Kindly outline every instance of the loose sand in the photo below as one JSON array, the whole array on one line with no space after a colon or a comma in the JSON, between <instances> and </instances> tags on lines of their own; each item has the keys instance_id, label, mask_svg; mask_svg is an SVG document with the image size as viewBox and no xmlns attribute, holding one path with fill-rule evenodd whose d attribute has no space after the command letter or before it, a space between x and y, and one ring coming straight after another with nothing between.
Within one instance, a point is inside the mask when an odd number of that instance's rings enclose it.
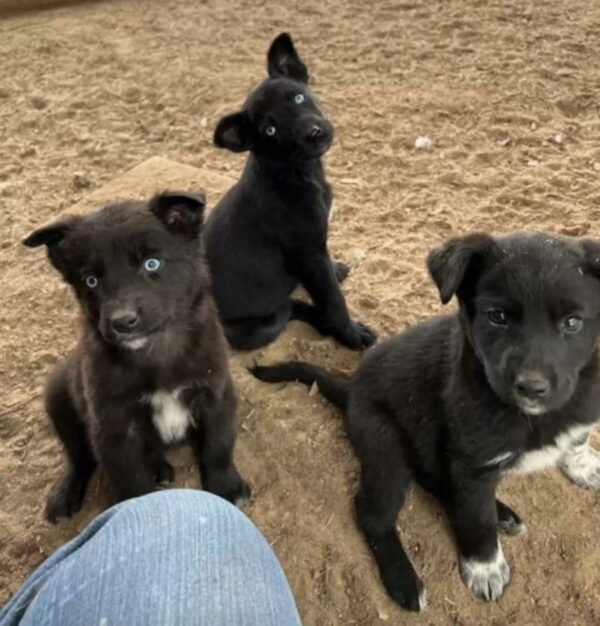
<instances>
[{"instance_id":1,"label":"loose sand","mask_svg":"<svg viewBox=\"0 0 600 626\"><path fill-rule=\"evenodd\" d=\"M36 564L85 526L110 501L105 479L94 479L82 514L55 527L43 520L44 500L62 465L60 449L42 411L41 392L48 371L75 342L76 312L71 294L47 266L42 253L22 249L18 242L34 227L74 205L85 211L118 197L143 196L163 186L205 187L212 205L241 169L244 158L213 149L210 136L219 116L235 109L263 74L265 52L271 38L283 29L292 32L314 79L314 88L337 129L337 140L326 159L337 205L330 241L334 254L355 264L344 289L355 317L374 325L383 338L441 309L422 263L428 249L451 234L479 229L497 232L525 228L600 237L600 117L600 6L595 0L497 1L331 2L327 0L282 3L214 0L113 0L6 17L0 23L0 476L0 602L6 600ZM572 487L557 471L504 481L500 495L528 521L527 536L502 540L514 577L500 604L488 605L475 601L461 584L447 525L438 505L415 490L398 520L405 543L428 587L430 608L418 617L399 611L383 592L372 561L353 523L351 502L358 471L334 409L298 385L264 386L244 372L247 363L299 357L350 372L359 357L295 322L276 344L259 353L232 357L232 369L240 398L238 463L255 490L248 513L265 534L282 561L306 626L399 624L588 625L600 623L599 495ZM190 452L173 453L179 487L199 485ZM430 150L415 151L414 140L423 134L432 140ZM122 177L123 173L155 154L187 165L154 159Z\"/></svg>"}]
</instances>

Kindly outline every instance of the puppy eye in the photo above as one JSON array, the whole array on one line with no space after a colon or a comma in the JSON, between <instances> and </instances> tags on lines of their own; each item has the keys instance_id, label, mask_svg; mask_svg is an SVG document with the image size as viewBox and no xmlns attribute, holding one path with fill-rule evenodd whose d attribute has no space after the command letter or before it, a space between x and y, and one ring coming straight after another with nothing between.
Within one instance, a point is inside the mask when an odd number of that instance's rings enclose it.
<instances>
[{"instance_id":1,"label":"puppy eye","mask_svg":"<svg viewBox=\"0 0 600 626\"><path fill-rule=\"evenodd\" d=\"M148 272L155 272L159 270L162 265L162 261L156 258L147 258L143 264L144 269Z\"/></svg>"},{"instance_id":2,"label":"puppy eye","mask_svg":"<svg viewBox=\"0 0 600 626\"><path fill-rule=\"evenodd\" d=\"M274 136L276 134L276 130L275 126L268 126L265 130L266 135L270 136Z\"/></svg>"},{"instance_id":3,"label":"puppy eye","mask_svg":"<svg viewBox=\"0 0 600 626\"><path fill-rule=\"evenodd\" d=\"M563 321L562 326L565 331L571 334L579 333L583 327L584 322L580 317L572 315L568 317Z\"/></svg>"},{"instance_id":4,"label":"puppy eye","mask_svg":"<svg viewBox=\"0 0 600 626\"><path fill-rule=\"evenodd\" d=\"M492 325L499 326L507 326L508 322L508 318L505 312L501 309L492 309L487 311L487 315L488 319Z\"/></svg>"},{"instance_id":5,"label":"puppy eye","mask_svg":"<svg viewBox=\"0 0 600 626\"><path fill-rule=\"evenodd\" d=\"M99 282L97 277L92 274L90 274L85 277L84 281L86 285L89 289L95 289L98 285Z\"/></svg>"},{"instance_id":6,"label":"puppy eye","mask_svg":"<svg viewBox=\"0 0 600 626\"><path fill-rule=\"evenodd\" d=\"M298 93L297 95L296 93L294 100L296 104L301 104L305 101L305 97L302 93Z\"/></svg>"}]
</instances>

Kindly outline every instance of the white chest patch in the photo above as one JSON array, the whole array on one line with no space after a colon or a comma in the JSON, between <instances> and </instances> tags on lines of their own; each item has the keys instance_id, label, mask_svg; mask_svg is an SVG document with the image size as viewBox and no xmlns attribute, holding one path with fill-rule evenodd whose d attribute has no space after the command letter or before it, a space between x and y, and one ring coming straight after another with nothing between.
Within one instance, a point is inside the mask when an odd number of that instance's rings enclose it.
<instances>
[{"instance_id":1,"label":"white chest patch","mask_svg":"<svg viewBox=\"0 0 600 626\"><path fill-rule=\"evenodd\" d=\"M556 439L554 445L546 446L539 449L530 451L520 456L517 462L507 473L525 474L540 471L547 468L555 467L562 458L570 451L573 446L593 429L590 425L578 425L562 433Z\"/></svg>"},{"instance_id":2,"label":"white chest patch","mask_svg":"<svg viewBox=\"0 0 600 626\"><path fill-rule=\"evenodd\" d=\"M185 436L188 428L191 423L191 417L187 407L182 404L179 398L181 394L182 389L177 389L173 391L166 391L160 390L146 397L153 409L153 422L159 433L164 443L169 444L176 443L182 440Z\"/></svg>"}]
</instances>

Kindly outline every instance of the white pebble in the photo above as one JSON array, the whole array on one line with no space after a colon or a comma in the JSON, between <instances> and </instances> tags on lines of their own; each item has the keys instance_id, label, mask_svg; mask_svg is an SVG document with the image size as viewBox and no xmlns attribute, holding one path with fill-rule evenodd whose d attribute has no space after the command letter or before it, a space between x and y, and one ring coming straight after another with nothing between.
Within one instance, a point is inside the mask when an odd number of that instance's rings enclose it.
<instances>
[{"instance_id":1,"label":"white pebble","mask_svg":"<svg viewBox=\"0 0 600 626\"><path fill-rule=\"evenodd\" d=\"M564 144L565 139L563 135L559 133L560 134L556 134L553 138L554 143L558 145L560 145Z\"/></svg>"},{"instance_id":2,"label":"white pebble","mask_svg":"<svg viewBox=\"0 0 600 626\"><path fill-rule=\"evenodd\" d=\"M426 136L420 136L415 139L414 145L415 149L420 150L426 150L431 148L432 144L431 140Z\"/></svg>"}]
</instances>

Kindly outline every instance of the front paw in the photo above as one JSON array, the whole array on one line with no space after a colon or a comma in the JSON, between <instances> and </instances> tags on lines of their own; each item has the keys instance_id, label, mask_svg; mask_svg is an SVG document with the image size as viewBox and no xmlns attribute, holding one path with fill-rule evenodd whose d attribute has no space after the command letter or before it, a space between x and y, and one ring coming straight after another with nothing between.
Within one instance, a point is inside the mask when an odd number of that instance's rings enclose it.
<instances>
[{"instance_id":1,"label":"front paw","mask_svg":"<svg viewBox=\"0 0 600 626\"><path fill-rule=\"evenodd\" d=\"M594 449L590 446L589 441L585 441L584 443L571 449L560 462L559 466L562 472L573 482L581 487L589 489L600 490L600 452Z\"/></svg>"},{"instance_id":2,"label":"front paw","mask_svg":"<svg viewBox=\"0 0 600 626\"><path fill-rule=\"evenodd\" d=\"M489 561L484 561L473 558L468 558L460 557L459 564L461 578L464 583L478 599L486 601L497 601L502 595L510 580L510 568L504 557L500 543L496 553Z\"/></svg>"},{"instance_id":3,"label":"front paw","mask_svg":"<svg viewBox=\"0 0 600 626\"><path fill-rule=\"evenodd\" d=\"M235 475L229 475L213 476L205 481L205 489L227 500L242 510L250 499L251 490L248 484L235 471Z\"/></svg>"},{"instance_id":4,"label":"front paw","mask_svg":"<svg viewBox=\"0 0 600 626\"><path fill-rule=\"evenodd\" d=\"M154 478L156 486L167 486L173 483L175 478L175 468L167 461L163 459L157 462L154 468Z\"/></svg>"},{"instance_id":5,"label":"front paw","mask_svg":"<svg viewBox=\"0 0 600 626\"><path fill-rule=\"evenodd\" d=\"M334 261L333 264L334 271L337 281L341 285L348 276L350 272L350 267L346 263L339 261Z\"/></svg>"},{"instance_id":6,"label":"front paw","mask_svg":"<svg viewBox=\"0 0 600 626\"><path fill-rule=\"evenodd\" d=\"M54 524L61 520L73 517L81 508L83 501L87 484L71 472L67 472L64 476L59 479L54 486L47 500L45 513L47 520Z\"/></svg>"},{"instance_id":7,"label":"front paw","mask_svg":"<svg viewBox=\"0 0 600 626\"><path fill-rule=\"evenodd\" d=\"M363 350L369 347L375 343L377 339L377 334L369 327L359 322L351 322L349 331L338 337L338 340L344 345L353 350Z\"/></svg>"}]
</instances>

